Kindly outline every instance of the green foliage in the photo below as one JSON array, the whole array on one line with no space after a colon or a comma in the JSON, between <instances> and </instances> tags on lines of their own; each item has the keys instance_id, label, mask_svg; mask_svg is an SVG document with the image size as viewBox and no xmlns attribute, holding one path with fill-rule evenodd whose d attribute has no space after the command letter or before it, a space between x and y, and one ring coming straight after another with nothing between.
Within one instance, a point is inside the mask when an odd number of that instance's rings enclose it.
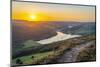
<instances>
[{"instance_id":1,"label":"green foliage","mask_svg":"<svg viewBox=\"0 0 100 67\"><path fill-rule=\"evenodd\" d=\"M41 46L41 44L37 43L38 42L31 40L29 40L23 43L24 47L22 48L26 48L26 49L30 47Z\"/></svg>"},{"instance_id":2,"label":"green foliage","mask_svg":"<svg viewBox=\"0 0 100 67\"><path fill-rule=\"evenodd\" d=\"M20 59L16 59L16 64L23 64L23 63Z\"/></svg>"},{"instance_id":3,"label":"green foliage","mask_svg":"<svg viewBox=\"0 0 100 67\"><path fill-rule=\"evenodd\" d=\"M51 63L51 62L55 63L57 61L53 61L55 60L61 56L63 53L64 55L64 53L67 49L69 52L70 49L83 43L95 40L95 35L90 35L86 36L78 37L66 40L53 43L49 44L42 45L38 45L37 49L38 48L39 49L34 50L37 52L32 51L33 53L25 55L21 57L18 57L13 59L13 63L16 64L16 60L19 59L24 62L22 63L25 64L40 64ZM80 52L80 54L77 59L79 61L87 61L91 59L93 59L91 60L95 59L95 50L93 49L87 48L87 50ZM30 52L30 50L34 48L35 44L37 44L36 42L34 45L33 41L26 41L28 42L24 43L24 47L23 48L28 48L26 49L24 50L29 52ZM32 44L33 42L33 46ZM23 49L22 50L24 51Z\"/></svg>"}]
</instances>

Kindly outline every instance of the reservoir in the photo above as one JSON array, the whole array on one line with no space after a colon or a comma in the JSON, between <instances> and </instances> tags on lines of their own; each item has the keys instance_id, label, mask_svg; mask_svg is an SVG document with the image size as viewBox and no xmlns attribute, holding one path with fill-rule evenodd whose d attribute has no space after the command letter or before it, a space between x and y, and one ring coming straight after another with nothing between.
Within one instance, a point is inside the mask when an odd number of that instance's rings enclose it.
<instances>
[{"instance_id":1,"label":"reservoir","mask_svg":"<svg viewBox=\"0 0 100 67\"><path fill-rule=\"evenodd\" d=\"M67 34L57 31L57 35L49 38L48 39L44 39L39 41L36 41L41 44L47 44L60 41L72 38L76 37L80 37L82 35L75 35Z\"/></svg>"}]
</instances>

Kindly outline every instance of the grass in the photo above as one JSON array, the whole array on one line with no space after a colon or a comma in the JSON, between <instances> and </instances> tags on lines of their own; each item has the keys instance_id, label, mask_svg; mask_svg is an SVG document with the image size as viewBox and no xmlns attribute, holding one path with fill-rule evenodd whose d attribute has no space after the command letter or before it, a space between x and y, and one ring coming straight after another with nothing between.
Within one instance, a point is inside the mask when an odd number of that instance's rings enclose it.
<instances>
[{"instance_id":1,"label":"grass","mask_svg":"<svg viewBox=\"0 0 100 67\"><path fill-rule=\"evenodd\" d=\"M33 53L26 55L28 56L25 55L21 57L18 57L14 59L13 58L13 62L12 60L13 64L16 64L16 60L19 59L24 63L22 64L44 64L44 62L46 62L50 61L51 63L51 60L54 64L56 62L52 60L54 60L58 57L60 57L63 53L64 55L64 52L68 49L72 48L81 44L81 43L88 42L92 40L95 40L95 35L90 35L92 36L86 36L75 38L70 39L59 42L49 44L43 45L41 46L43 47L37 50L39 52L35 53L34 54L34 50ZM27 44L28 44L30 43L30 45L28 45L27 45L23 48L28 48L28 49L32 47L29 47L34 45L31 44L32 42L31 41L28 43L27 41ZM33 55L34 58L32 58Z\"/></svg>"},{"instance_id":2,"label":"grass","mask_svg":"<svg viewBox=\"0 0 100 67\"><path fill-rule=\"evenodd\" d=\"M42 59L48 56L49 55L55 54L54 53L54 51L49 51L51 52L46 52L42 53L32 54L27 56L19 57L13 60L14 65L15 64L17 59L20 59L23 63L24 64L32 64L34 62L40 61ZM34 56L34 58L33 59L30 57Z\"/></svg>"},{"instance_id":3,"label":"grass","mask_svg":"<svg viewBox=\"0 0 100 67\"><path fill-rule=\"evenodd\" d=\"M43 44L36 43L38 42L31 40L26 41L24 44L23 42L24 47L22 48L28 48L37 46L41 46Z\"/></svg>"},{"instance_id":4,"label":"grass","mask_svg":"<svg viewBox=\"0 0 100 67\"><path fill-rule=\"evenodd\" d=\"M32 40L28 40L28 41L23 42L25 43L19 44L22 46L14 48L13 51L13 55L15 55L20 52L26 53L25 52L34 48L36 48L42 46L42 44L37 43L37 42ZM17 44L17 46L18 46L18 45Z\"/></svg>"}]
</instances>

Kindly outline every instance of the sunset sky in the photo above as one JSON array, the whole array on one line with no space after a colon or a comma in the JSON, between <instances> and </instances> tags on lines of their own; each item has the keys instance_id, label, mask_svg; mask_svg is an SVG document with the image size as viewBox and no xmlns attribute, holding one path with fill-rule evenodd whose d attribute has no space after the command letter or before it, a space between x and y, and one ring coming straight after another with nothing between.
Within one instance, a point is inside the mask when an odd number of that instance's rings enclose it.
<instances>
[{"instance_id":1,"label":"sunset sky","mask_svg":"<svg viewBox=\"0 0 100 67\"><path fill-rule=\"evenodd\" d=\"M16 1L12 2L12 19L15 20L20 20L35 21L71 21L86 22L94 22L95 20L95 7L93 6L83 6L69 5L65 4L67 5L58 4L54 4L40 3L23 2L14 2Z\"/></svg>"}]
</instances>

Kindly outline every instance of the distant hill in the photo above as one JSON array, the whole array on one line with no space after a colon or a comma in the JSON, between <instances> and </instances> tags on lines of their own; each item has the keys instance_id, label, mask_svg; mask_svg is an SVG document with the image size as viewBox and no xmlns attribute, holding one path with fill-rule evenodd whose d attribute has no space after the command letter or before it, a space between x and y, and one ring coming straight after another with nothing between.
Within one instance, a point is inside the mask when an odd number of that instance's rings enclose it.
<instances>
[{"instance_id":1,"label":"distant hill","mask_svg":"<svg viewBox=\"0 0 100 67\"><path fill-rule=\"evenodd\" d=\"M95 34L96 30L96 23L94 22L80 22L68 21L64 22L66 21L51 21L53 22L49 22L45 23L47 22L42 22L43 24L52 29L56 29L54 30L62 32L64 33L69 34L84 35Z\"/></svg>"},{"instance_id":2,"label":"distant hill","mask_svg":"<svg viewBox=\"0 0 100 67\"><path fill-rule=\"evenodd\" d=\"M58 31L68 34L84 35L95 34L95 27L96 29L95 25L96 27L95 23L91 22L71 22L65 21L67 22L55 21L50 21L52 22L48 21L49 22L45 21L35 21L37 22L33 21L28 21L16 20L12 20L12 41L13 47L16 47L16 45L20 45L21 47L20 43L21 44L28 40L33 40L35 41L49 38L56 35L57 34L56 31Z\"/></svg>"},{"instance_id":3,"label":"distant hill","mask_svg":"<svg viewBox=\"0 0 100 67\"><path fill-rule=\"evenodd\" d=\"M75 24L71 25L70 23L70 25L60 29L61 32L69 34L80 35L84 35L95 34L96 32L96 24L94 23L82 23L77 25Z\"/></svg>"},{"instance_id":4,"label":"distant hill","mask_svg":"<svg viewBox=\"0 0 100 67\"><path fill-rule=\"evenodd\" d=\"M12 38L13 44L14 44L18 45L19 43L19 45L24 42L28 40L39 40L48 38L52 36L55 36L57 34L54 29L50 28L46 26L42 23L38 23L26 21L18 20L12 20Z\"/></svg>"},{"instance_id":5,"label":"distant hill","mask_svg":"<svg viewBox=\"0 0 100 67\"><path fill-rule=\"evenodd\" d=\"M75 31L76 32L72 34L76 34L85 35L96 34L96 27L95 23L88 23L83 25L82 25L80 29L79 27L79 29Z\"/></svg>"}]
</instances>

